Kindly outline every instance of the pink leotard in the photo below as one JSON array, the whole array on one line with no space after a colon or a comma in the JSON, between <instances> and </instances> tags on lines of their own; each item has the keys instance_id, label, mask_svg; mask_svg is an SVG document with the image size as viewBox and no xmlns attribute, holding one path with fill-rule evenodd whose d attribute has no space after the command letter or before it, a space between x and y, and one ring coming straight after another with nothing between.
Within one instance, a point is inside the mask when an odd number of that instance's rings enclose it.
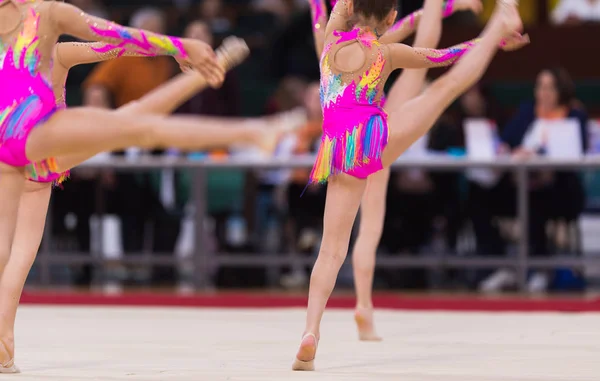
<instances>
[{"instance_id":1,"label":"pink leotard","mask_svg":"<svg viewBox=\"0 0 600 381\"><path fill-rule=\"evenodd\" d=\"M28 136L35 127L50 117L57 109L55 98L49 81L38 71L40 57L37 47L39 42L38 33L39 14L32 8L27 10L23 23L23 29L17 36L13 46L6 47L0 46L0 83L8 90L0 92L0 162L16 167L27 166L30 162L26 156L25 147Z\"/></svg>"},{"instance_id":2,"label":"pink leotard","mask_svg":"<svg viewBox=\"0 0 600 381\"><path fill-rule=\"evenodd\" d=\"M382 169L381 155L388 141L387 115L381 104L384 82L389 72L383 47L371 31L357 27L348 32L336 31L337 42L326 44L321 61L321 102L323 113L323 135L316 161L310 176L310 183L325 183L330 176L343 173L359 178L365 178ZM335 55L342 47L355 42L359 43L365 54L366 60L362 69L355 73L349 73L338 70L334 62Z\"/></svg>"}]
</instances>

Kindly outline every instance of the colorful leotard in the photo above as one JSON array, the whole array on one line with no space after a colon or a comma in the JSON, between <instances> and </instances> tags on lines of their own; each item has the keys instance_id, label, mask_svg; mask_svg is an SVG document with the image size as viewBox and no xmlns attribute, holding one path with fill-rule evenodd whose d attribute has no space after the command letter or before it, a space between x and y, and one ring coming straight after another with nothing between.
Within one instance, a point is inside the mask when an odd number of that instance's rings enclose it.
<instances>
[{"instance_id":1,"label":"colorful leotard","mask_svg":"<svg viewBox=\"0 0 600 381\"><path fill-rule=\"evenodd\" d=\"M30 163L25 154L25 147L27 139L33 128L47 119L57 110L54 94L49 82L38 70L40 62L40 56L37 48L39 43L38 32L39 15L34 8L29 8L26 12L21 31L16 37L14 44L8 47L0 46L0 82L6 90L0 93L0 162L17 167L24 166Z\"/></svg>"},{"instance_id":2,"label":"colorful leotard","mask_svg":"<svg viewBox=\"0 0 600 381\"><path fill-rule=\"evenodd\" d=\"M388 141L387 115L381 104L384 82L389 72L383 47L371 31L357 27L349 32L334 31L337 41L326 45L321 60L321 102L323 113L323 135L316 161L310 176L310 183L325 183L330 176L345 173L358 178L365 178L382 169L381 155ZM360 44L365 54L366 60L362 70L356 73L349 73L338 70L333 60L340 48L356 42Z\"/></svg>"}]
</instances>

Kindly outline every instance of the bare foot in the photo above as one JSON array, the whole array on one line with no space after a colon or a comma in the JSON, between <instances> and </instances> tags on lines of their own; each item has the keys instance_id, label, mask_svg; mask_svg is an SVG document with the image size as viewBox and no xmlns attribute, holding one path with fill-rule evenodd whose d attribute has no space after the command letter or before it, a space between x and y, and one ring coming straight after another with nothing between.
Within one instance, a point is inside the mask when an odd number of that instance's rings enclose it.
<instances>
[{"instance_id":1,"label":"bare foot","mask_svg":"<svg viewBox=\"0 0 600 381\"><path fill-rule=\"evenodd\" d=\"M514 0L498 0L496 9L497 15L502 24L505 37L514 37L516 31L519 35L523 29L523 25L518 9L518 1Z\"/></svg>"},{"instance_id":2,"label":"bare foot","mask_svg":"<svg viewBox=\"0 0 600 381\"><path fill-rule=\"evenodd\" d=\"M14 361L14 339L0 339L0 373L20 373L20 370L15 366Z\"/></svg>"},{"instance_id":3,"label":"bare foot","mask_svg":"<svg viewBox=\"0 0 600 381\"><path fill-rule=\"evenodd\" d=\"M314 334L310 333L305 334L302 340L294 362L291 368L296 371L314 371L314 361L318 344L318 340Z\"/></svg>"},{"instance_id":4,"label":"bare foot","mask_svg":"<svg viewBox=\"0 0 600 381\"><path fill-rule=\"evenodd\" d=\"M380 341L383 339L376 334L374 327L373 316L373 308L357 308L355 311L355 321L357 325L359 340L364 341Z\"/></svg>"}]
</instances>

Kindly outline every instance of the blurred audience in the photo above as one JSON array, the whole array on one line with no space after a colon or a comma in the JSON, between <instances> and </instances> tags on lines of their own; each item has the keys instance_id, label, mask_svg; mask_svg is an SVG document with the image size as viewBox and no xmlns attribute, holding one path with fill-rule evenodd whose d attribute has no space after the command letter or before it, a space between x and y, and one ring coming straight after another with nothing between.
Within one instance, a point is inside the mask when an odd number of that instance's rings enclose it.
<instances>
[{"instance_id":1,"label":"blurred audience","mask_svg":"<svg viewBox=\"0 0 600 381\"><path fill-rule=\"evenodd\" d=\"M533 102L527 102L521 105L517 113L500 134L504 144L502 149L517 158L526 158L544 153L543 142L541 147L537 144L531 144L536 120L553 120L573 118L578 121L581 131L582 151L587 152L587 114L579 106L575 99L575 87L566 71L559 68L543 69L538 76L535 87L535 98ZM576 220L582 211L585 203L585 196L581 180L577 173L567 172L541 171L530 176L529 183L530 210L528 231L531 256L547 256L551 253L547 231L548 222L554 220L570 222ZM495 217L509 213L514 216L516 205L514 179L509 175L504 175L497 184L487 191L482 191L477 218L474 222L474 228L480 231L477 240L485 248L493 251L489 254L502 254L505 250L505 241L499 237L498 230L485 223ZM486 291L492 291L513 285L516 280L515 274L509 270L504 269L496 272L482 283L481 288ZM547 290L551 280L549 274L544 272L535 272L530 277L528 286L529 292L541 292ZM486 235L481 230L484 226Z\"/></svg>"},{"instance_id":2,"label":"blurred audience","mask_svg":"<svg viewBox=\"0 0 600 381\"><path fill-rule=\"evenodd\" d=\"M182 202L176 198L183 193L177 191L177 185L185 180L168 170L161 171L139 172L135 174L118 174L108 175L113 193L113 209L120 218L124 253L141 253L147 249L145 237L152 237L151 248L156 252L172 253L180 230L180 214L177 206ZM174 73L175 68L174 61L169 57L122 57L99 64L84 83L84 100L87 105L99 107L120 107L141 97L170 79ZM152 8L142 8L131 17L131 26L159 33L166 33L165 16L162 11ZM137 269L135 277L140 281L148 278L146 269ZM158 281L167 278L157 267L153 278ZM139 155L139 150L133 148L124 153L129 156ZM152 222L153 234L147 235L147 222ZM110 274L111 278L122 276L117 274ZM155 151L151 154L164 154L159 151Z\"/></svg>"},{"instance_id":3,"label":"blurred audience","mask_svg":"<svg viewBox=\"0 0 600 381\"><path fill-rule=\"evenodd\" d=\"M309 254L313 252L319 241L325 202L326 186L317 186L305 187L309 180L310 170L302 169L292 170L285 194L286 198L288 222L287 226L288 244L286 249L296 254ZM322 132L322 115L320 101L319 83L311 83L306 90L304 102L307 113L307 121L303 127L297 130L293 137L293 155L317 154ZM282 277L281 282L285 287L295 287L304 286L308 279L307 272L305 266L294 266L289 273Z\"/></svg>"},{"instance_id":4,"label":"blurred audience","mask_svg":"<svg viewBox=\"0 0 600 381\"><path fill-rule=\"evenodd\" d=\"M274 156L282 158L315 153L319 145L322 121L318 84L319 70L311 29L311 17L305 0L154 0L149 3L108 0L70 0L91 15L109 18L148 30L202 40L215 47L230 33L245 37L253 52L245 63L227 75L222 88L204 90L184 104L176 113L228 117L269 114L264 123L300 123L301 127L282 140ZM423 255L449 253L498 256L513 255L515 233L506 227L514 226L517 202L514 175L485 169L465 171L465 175L448 172L440 173L413 169L393 172L389 187L388 207L382 247L391 254ZM207 234L215 237L216 251L269 253L281 251L304 255L313 253L320 240L326 186L305 188L310 171L303 169L267 171L212 170L207 177ZM195 235L191 203L191 174L183 170L163 170L122 174L77 170L63 191L54 196L53 214L55 235L75 216L80 251L90 250L90 217L96 212L93 198L85 197L99 189L108 192L105 211L119 216L124 252L175 252L178 238ZM533 101L522 103L511 120L499 104L518 103L518 94L509 93L505 99L493 96L492 87L480 83L469 90L438 121L424 140L412 146L424 154L459 156L465 153L464 121L480 117L494 122L498 136L498 154L523 159L546 154L535 129L536 121L575 118L580 126L585 150L587 131L587 114L575 99L574 86L564 69L546 69L538 74ZM86 105L116 108L140 97L168 80L178 69L171 58L122 58L97 65L88 77L89 66L74 67L67 84L68 104L75 105L81 97ZM539 171L530 175L528 234L531 254L546 257L561 250L555 242L561 227L578 220L586 197L578 174L561 171ZM562 26L600 21L600 0L550 0L547 6L535 0L521 0L520 11L526 25L547 20L545 12L552 8L551 21ZM428 287L427 271L393 271L385 269L376 277L392 287ZM510 269L478 274L477 282L481 290L491 292L515 286L517 277ZM134 280L172 283L176 275L170 268L154 267L152 272L139 268L132 272ZM306 266L292 266L280 280L282 287L305 286L309 275ZM552 281L551 273L535 272L529 276L529 291L545 291ZM246 285L247 268L220 278L229 284ZM401 0L398 13L405 15L420 8L423 0ZM213 158L255 153L218 150L208 153ZM142 152L133 148L124 154L181 155L173 151ZM454 16L455 25L473 23L466 15ZM485 1L484 20L490 15L494 2ZM124 280L122 273L110 271L108 280ZM165 11L146 7L132 13L137 6L156 6ZM193 243L188 238L187 254L193 253ZM301 118L297 112L278 114L298 109L306 110ZM82 273L81 279L90 280L89 271ZM194 279L192 266L186 279Z\"/></svg>"}]
</instances>

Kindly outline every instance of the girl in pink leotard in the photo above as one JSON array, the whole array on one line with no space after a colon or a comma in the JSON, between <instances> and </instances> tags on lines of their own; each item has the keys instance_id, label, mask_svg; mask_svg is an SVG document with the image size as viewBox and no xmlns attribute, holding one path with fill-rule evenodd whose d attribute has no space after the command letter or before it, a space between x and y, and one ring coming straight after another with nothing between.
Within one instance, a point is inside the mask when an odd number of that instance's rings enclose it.
<instances>
[{"instance_id":1,"label":"girl in pink leotard","mask_svg":"<svg viewBox=\"0 0 600 381\"><path fill-rule=\"evenodd\" d=\"M311 275L306 323L300 346L292 366L293 370L314 370L314 363L320 332L320 322L340 268L347 253L351 230L365 189L367 177L394 162L402 152L429 129L448 105L482 76L503 38L518 35L522 25L514 2L505 1L499 2L496 11L480 39L445 50L413 48L400 44L385 44L377 40L393 25L396 15L394 0L354 0L354 3L337 2L325 30L325 47L321 61L321 88L324 122L322 143L311 177L312 182L328 182L324 219L323 237L319 254ZM426 68L451 64L460 57L460 61L446 74L435 81L418 97L390 112L390 124L394 128L388 131L387 116L381 105L382 88L390 71L396 68Z\"/></svg>"},{"instance_id":2,"label":"girl in pink leotard","mask_svg":"<svg viewBox=\"0 0 600 381\"><path fill-rule=\"evenodd\" d=\"M372 287L375 268L376 251L382 234L385 215L386 198L390 169L386 168L369 177L364 195L361 202L359 227L352 254L352 262L356 295L355 321L357 325L359 340L377 341L382 339L375 332L373 321ZM482 9L481 0L433 0L425 2L424 8L414 12L398 21L383 34L378 41L385 42L401 42L418 28L414 46L429 48L435 47L441 36L441 18L448 17L458 11L469 10L478 14ZM387 110L398 108L421 92L428 69L403 70L391 88L388 100L382 98L381 105ZM313 21L313 31L318 57L322 54L325 27L327 19L324 0L309 0ZM504 50L513 50L528 44L528 36L505 40L501 45Z\"/></svg>"},{"instance_id":3,"label":"girl in pink leotard","mask_svg":"<svg viewBox=\"0 0 600 381\"><path fill-rule=\"evenodd\" d=\"M274 145L277 139L265 128L239 126L225 129L218 125L208 127L199 124L195 118L169 118L122 113L105 110L84 108L64 109L56 106L51 75L52 52L59 34L70 34L83 39L104 41L108 44L96 52L116 51L118 56L129 52L142 55L171 55L178 59L180 65L197 69L211 85L217 85L223 80L224 70L217 62L213 50L202 42L158 35L121 26L87 15L77 8L66 3L36 0L27 1L0 0L0 80L9 89L0 95L0 188L4 196L0 199L0 272L1 279L13 245L19 201L23 191L25 166L52 157L67 157L73 155L92 156L97 153L134 146L145 148L160 147L173 147L185 150L210 148L238 143L242 144L255 143L268 150ZM1 370L11 368L13 364L6 345L0 345Z\"/></svg>"},{"instance_id":4,"label":"girl in pink leotard","mask_svg":"<svg viewBox=\"0 0 600 381\"><path fill-rule=\"evenodd\" d=\"M41 241L50 196L51 184L66 177L66 173L55 173L51 171L52 167L70 168L89 157L76 155L52 160L52 165L35 163L36 170L28 168L25 174L28 176L20 202L17 224L9 261L4 275L0 282L0 322L0 339L6 346L7 358L2 363L6 364L6 360L14 356L14 325L19 298L29 271L34 260ZM206 81L198 74L192 72L180 75L136 102L122 108L121 112L165 114L172 111L192 95L206 87ZM98 54L91 49L105 44L93 43L65 43L57 45L54 55L55 65L52 72L55 85L54 92L58 103L64 104L64 86L56 85L65 83L69 68L77 64L94 62L109 59L116 55L110 53ZM228 69L243 59L247 53L247 48L243 41L233 38L227 38L217 54L219 61ZM282 116L274 118L260 118L260 120L217 120L225 126L235 126L241 123L272 124L274 133L280 133ZM0 372L17 372L18 368L14 367L0 368ZM214 122L213 118L209 118L208 123ZM34 167L33 163L27 167Z\"/></svg>"}]
</instances>

